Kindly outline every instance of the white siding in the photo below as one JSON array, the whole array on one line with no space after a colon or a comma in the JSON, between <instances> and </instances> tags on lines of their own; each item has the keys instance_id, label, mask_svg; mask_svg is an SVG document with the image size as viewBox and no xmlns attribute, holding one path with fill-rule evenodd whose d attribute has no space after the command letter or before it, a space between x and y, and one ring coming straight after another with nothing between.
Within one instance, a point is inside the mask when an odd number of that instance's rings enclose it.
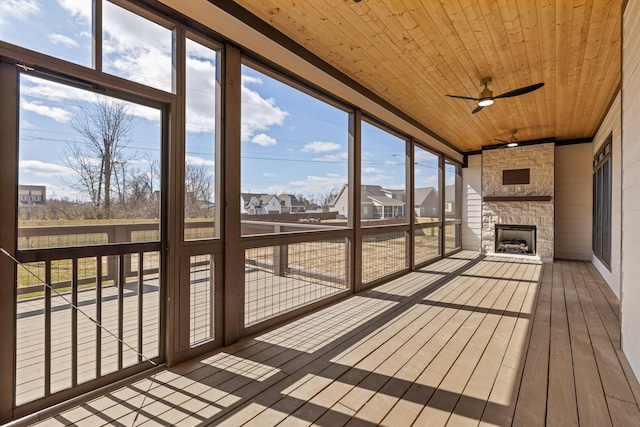
<instances>
[{"instance_id":1,"label":"white siding","mask_svg":"<svg viewBox=\"0 0 640 427\"><path fill-rule=\"evenodd\" d=\"M462 184L463 188L462 195L462 249L467 250L481 251L481 238L482 202L481 197L482 155L474 155L468 157L468 167L462 169Z\"/></svg>"},{"instance_id":2,"label":"white siding","mask_svg":"<svg viewBox=\"0 0 640 427\"><path fill-rule=\"evenodd\" d=\"M640 377L640 334L638 330L640 319L640 259L638 252L638 242L640 242L640 41L640 1L629 1L623 17L623 75L622 79L623 121L623 197L622 201L623 211L622 267L621 290L622 331L622 347L636 375Z\"/></svg>"},{"instance_id":3,"label":"white siding","mask_svg":"<svg viewBox=\"0 0 640 427\"><path fill-rule=\"evenodd\" d=\"M555 244L554 257L560 259L585 260L590 261L592 257L592 176L593 172L592 163L593 157L592 144L576 144L578 145L560 146L555 148Z\"/></svg>"}]
</instances>

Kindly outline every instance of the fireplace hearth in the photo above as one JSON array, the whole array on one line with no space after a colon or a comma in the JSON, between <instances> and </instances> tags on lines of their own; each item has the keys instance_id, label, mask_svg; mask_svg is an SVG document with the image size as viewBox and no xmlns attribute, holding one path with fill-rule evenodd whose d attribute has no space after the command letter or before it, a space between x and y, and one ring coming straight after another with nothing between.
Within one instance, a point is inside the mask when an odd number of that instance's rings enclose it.
<instances>
[{"instance_id":1,"label":"fireplace hearth","mask_svg":"<svg viewBox=\"0 0 640 427\"><path fill-rule=\"evenodd\" d=\"M507 254L532 255L536 255L536 226L509 224L495 224L495 252Z\"/></svg>"}]
</instances>

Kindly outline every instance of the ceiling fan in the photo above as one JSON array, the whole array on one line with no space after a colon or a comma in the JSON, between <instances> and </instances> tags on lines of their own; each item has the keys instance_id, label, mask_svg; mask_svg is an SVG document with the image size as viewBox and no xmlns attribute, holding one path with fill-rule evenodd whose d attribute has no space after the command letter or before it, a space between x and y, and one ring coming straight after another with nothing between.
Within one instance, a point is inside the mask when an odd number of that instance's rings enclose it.
<instances>
[{"instance_id":1,"label":"ceiling fan","mask_svg":"<svg viewBox=\"0 0 640 427\"><path fill-rule=\"evenodd\" d=\"M510 132L511 134L509 141L502 140L496 138L495 140L503 143L507 145L503 146L506 147L512 148L518 146L518 140L516 136L515 136L517 132L517 129L515 129Z\"/></svg>"},{"instance_id":2,"label":"ceiling fan","mask_svg":"<svg viewBox=\"0 0 640 427\"><path fill-rule=\"evenodd\" d=\"M452 95L445 95L454 98L465 99L477 101L479 105L471 112L474 114L482 110L486 106L492 105L495 99L513 97L529 93L538 89L545 85L543 82L512 90L496 96L493 96L493 92L488 87L492 81L491 77L482 79L481 84L485 86L477 98L464 96Z\"/></svg>"}]
</instances>

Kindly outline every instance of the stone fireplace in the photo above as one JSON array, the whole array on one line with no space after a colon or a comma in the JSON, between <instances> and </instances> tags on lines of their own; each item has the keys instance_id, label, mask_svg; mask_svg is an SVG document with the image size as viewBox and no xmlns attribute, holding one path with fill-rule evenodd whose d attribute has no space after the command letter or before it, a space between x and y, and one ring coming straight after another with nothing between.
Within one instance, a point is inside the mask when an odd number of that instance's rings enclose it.
<instances>
[{"instance_id":1,"label":"stone fireplace","mask_svg":"<svg viewBox=\"0 0 640 427\"><path fill-rule=\"evenodd\" d=\"M554 252L554 159L555 147L553 143L542 144L483 151L482 162L482 188L483 192L482 215L482 250L486 253L499 253L516 254L516 246L510 246L508 251L500 246L502 240L534 240L527 244L526 255L534 255L547 262L553 261ZM497 229L502 229L501 234L508 225L511 229L506 236L497 236ZM532 236L527 238L523 236L522 230L533 230ZM515 241L509 245L516 245Z\"/></svg>"}]
</instances>

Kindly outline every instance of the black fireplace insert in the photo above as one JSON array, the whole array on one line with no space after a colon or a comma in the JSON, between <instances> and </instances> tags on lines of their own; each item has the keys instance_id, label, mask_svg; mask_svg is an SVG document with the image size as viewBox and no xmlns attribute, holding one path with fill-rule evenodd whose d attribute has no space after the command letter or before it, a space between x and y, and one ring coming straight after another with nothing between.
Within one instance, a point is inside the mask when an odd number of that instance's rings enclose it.
<instances>
[{"instance_id":1,"label":"black fireplace insert","mask_svg":"<svg viewBox=\"0 0 640 427\"><path fill-rule=\"evenodd\" d=\"M506 224L495 224L495 252L498 253L527 255L536 255L536 226L532 225Z\"/></svg>"}]
</instances>

